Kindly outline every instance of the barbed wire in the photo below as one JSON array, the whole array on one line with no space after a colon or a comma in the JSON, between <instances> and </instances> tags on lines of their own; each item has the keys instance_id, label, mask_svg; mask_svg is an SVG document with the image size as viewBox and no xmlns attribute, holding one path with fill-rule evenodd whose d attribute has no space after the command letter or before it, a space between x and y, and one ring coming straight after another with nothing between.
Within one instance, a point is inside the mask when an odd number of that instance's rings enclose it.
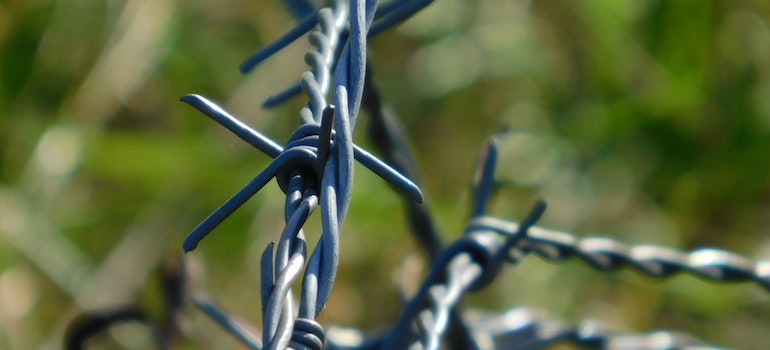
<instances>
[{"instance_id":1,"label":"barbed wire","mask_svg":"<svg viewBox=\"0 0 770 350\"><path fill-rule=\"evenodd\" d=\"M518 237L507 252L506 261L517 264L529 251L550 260L560 260L577 255L591 265L602 270L616 269L626 265L635 266L652 277L665 278L678 271L691 271L697 276L721 282L752 280L767 288L767 262L752 264L750 260L737 254L715 249L703 249L687 254L668 248L645 245L629 248L623 244L605 237L599 237L580 239L570 234L535 226L528 220L520 224L485 215L495 187L494 181L499 151L494 137L488 145L486 156L480 167L472 216L464 237L478 235L492 241L501 237ZM404 348L417 345L425 349L436 349L446 329L448 312L455 311L462 296L481 275L483 269L462 249L451 248L443 250L444 259L433 260L432 271L392 331L380 341L378 348ZM496 344L500 348L540 348L559 341L569 341L586 346L602 348L679 348L685 346L705 345L686 335L663 331L642 335L627 335L597 330L594 323L584 323L580 326L571 328L561 325L558 332L533 332L527 339L520 336L516 342L492 341L499 336L488 332L482 324L471 324L469 329L459 328L470 332L462 342L462 348L494 348L489 344ZM382 105L378 89L368 81L363 105L372 118L369 134L388 161L414 179L418 179L412 156L406 144L404 133L397 121ZM430 256L437 256L442 250L439 238L425 205L416 206L407 198L408 217L413 232ZM530 328L552 329L553 320L531 318ZM480 253L476 256L494 256L493 249L477 243L472 245ZM415 322L422 337L421 342L413 343L416 335L410 322ZM489 265L492 272L500 269L500 259L497 264ZM445 273L444 283L434 276ZM536 208L532 215L540 212L543 208Z\"/></svg>"},{"instance_id":2,"label":"barbed wire","mask_svg":"<svg viewBox=\"0 0 770 350\"><path fill-rule=\"evenodd\" d=\"M300 124L284 146L259 133L204 96L192 94L181 99L274 160L267 167L192 230L182 245L185 252L193 251L204 238L274 178L285 195L284 212L286 225L277 241L267 245L261 257L262 333L236 320L200 291L191 297L173 273L166 273L169 316L159 328L140 310L129 309L84 315L69 329L68 348L80 349L86 338L124 319L138 321L150 328L162 350L171 346L167 339L178 334L177 320L182 301L189 301L249 349L455 349L537 349L564 341L584 346L610 349L713 348L687 335L666 330L633 335L615 333L589 320L572 327L541 312L520 307L503 314L488 314L466 309L462 304L465 294L486 288L507 263L515 264L532 254L554 262L574 257L603 272L628 266L653 278L667 278L681 271L716 282L753 282L770 292L770 261L755 262L735 253L709 248L685 253L670 248L647 245L630 246L606 237L579 238L573 234L535 226L547 206L541 200L519 224L486 214L495 186L494 175L499 153L494 138L490 142L478 174L470 220L462 235L448 246L443 243L420 190L416 165L397 117L384 107L367 60L367 41L431 4L432 0L394 0L380 5L377 0L333 0L318 6L311 0L285 0L288 10L299 20L293 29L248 57L239 68L244 74L306 34L313 48L304 55L310 69L300 75L299 82L269 97L263 104L272 107L304 91L309 100L299 113ZM411 231L431 262L430 271L414 295L406 298L404 308L391 329L373 337L358 329L325 328L316 320L328 301L339 266L340 228L350 207L354 160L386 180L402 194ZM370 116L368 135L385 162L353 143L352 135L361 108ZM308 219L318 209L321 214L321 234L308 259L308 242L303 230ZM292 288L301 279L298 303Z\"/></svg>"},{"instance_id":3,"label":"barbed wire","mask_svg":"<svg viewBox=\"0 0 770 350\"><path fill-rule=\"evenodd\" d=\"M302 74L299 85L309 98L308 104L300 112L300 126L283 149L258 134L214 104L198 96L189 96L183 99L235 132L239 136L275 158L267 168L196 228L184 242L185 252L194 249L198 242L275 176L286 195L285 211L286 226L276 248L272 242L263 253L261 295L263 310L263 329L262 340L266 349L302 348L321 349L324 343L323 328L314 320L324 307L334 282L339 258L339 226L344 219L349 206L353 172L353 159L357 159L377 174L402 187L419 201L422 197L419 189L408 179L353 144L352 133L363 93L366 55L366 32L374 17L376 1L337 1L317 11L316 28L309 33L309 40L315 49L308 52L304 58L312 69ZM306 265L306 244L302 228L309 216L321 204L322 235ZM295 316L291 288L304 269L299 311ZM297 29L268 49L279 49L293 40L313 20L302 20ZM241 68L247 71L271 55L273 51L260 51L248 59ZM332 71L335 67L333 105L328 104L326 97L331 83ZM278 103L291 94L283 92L271 99L268 104Z\"/></svg>"},{"instance_id":4,"label":"barbed wire","mask_svg":"<svg viewBox=\"0 0 770 350\"><path fill-rule=\"evenodd\" d=\"M538 203L525 221L517 223L485 215L494 187L494 174L498 159L498 150L494 138L489 143L476 188L476 196L473 216L463 236L454 244L442 251L442 258L433 262L432 269L417 293L407 306L385 344L385 349L397 349L415 345L412 325L416 324L422 336L419 343L421 349L438 349L441 337L446 329L447 313L465 292L481 289L490 282L501 268L503 260L513 263L519 262L532 252L548 260L558 261L575 256L597 269L605 271L630 266L653 278L667 278L679 272L686 272L698 277L717 282L754 282L770 292L770 261L754 262L738 254L719 249L703 248L686 254L670 248L648 245L630 247L607 237L593 237L581 239L571 234L533 226L545 209L544 203ZM540 339L549 342L565 339L599 348L655 348L648 344L658 344L664 340L679 344L683 336L663 331L650 335L631 336L594 332L589 336L573 330ZM474 344L484 343L477 339Z\"/></svg>"},{"instance_id":5,"label":"barbed wire","mask_svg":"<svg viewBox=\"0 0 770 350\"><path fill-rule=\"evenodd\" d=\"M577 257L598 270L612 270L628 266L650 277L657 278L667 278L677 273L684 272L708 280L718 282L753 282L770 292L770 261L765 260L754 262L738 254L720 249L710 248L701 248L688 253L684 253L670 248L651 245L630 246L606 237L597 237L579 238L566 233L539 227L531 227L529 235L516 246L510 256L515 262L522 253L532 252L548 260L557 261L573 257Z\"/></svg>"},{"instance_id":6,"label":"barbed wire","mask_svg":"<svg viewBox=\"0 0 770 350\"><path fill-rule=\"evenodd\" d=\"M534 253L547 260L556 261L576 257L598 270L613 270L628 266L650 277L657 278L666 278L681 272L688 273L707 280L718 282L754 282L770 293L770 260L755 261L735 253L720 249L710 248L702 248L686 253L670 248L646 244L630 246L607 237L591 237L579 238L572 234L536 226L531 226L527 233L509 252L508 261L517 262L528 253ZM493 189L492 182L498 151L494 140L489 143L486 162L478 190L480 198L477 202L476 215L484 211L485 204ZM519 231L519 225L489 216L477 216L471 220L469 230L478 227L496 230L502 234Z\"/></svg>"}]
</instances>

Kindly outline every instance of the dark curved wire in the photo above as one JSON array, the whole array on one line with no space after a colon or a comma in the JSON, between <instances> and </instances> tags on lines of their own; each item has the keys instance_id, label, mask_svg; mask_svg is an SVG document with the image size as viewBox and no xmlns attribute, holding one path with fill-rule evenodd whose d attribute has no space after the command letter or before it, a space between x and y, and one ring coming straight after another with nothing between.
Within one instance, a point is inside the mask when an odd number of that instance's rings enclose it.
<instances>
[{"instance_id":1,"label":"dark curved wire","mask_svg":"<svg viewBox=\"0 0 770 350\"><path fill-rule=\"evenodd\" d=\"M177 257L170 257L165 260L160 274L165 314L160 323L150 317L145 309L136 305L128 305L94 311L84 312L78 316L69 324L64 336L64 350L79 350L86 349L87 340L118 324L128 322L136 322L142 325L151 335L157 349L172 349L180 333L179 324L179 319L183 308L186 291L186 272L183 260Z\"/></svg>"}]
</instances>

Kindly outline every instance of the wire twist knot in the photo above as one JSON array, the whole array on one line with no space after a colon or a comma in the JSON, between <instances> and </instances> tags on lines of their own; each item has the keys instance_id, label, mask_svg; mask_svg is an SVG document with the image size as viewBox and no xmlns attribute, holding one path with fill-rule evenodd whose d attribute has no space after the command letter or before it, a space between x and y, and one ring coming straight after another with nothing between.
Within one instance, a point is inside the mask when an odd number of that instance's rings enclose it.
<instances>
[{"instance_id":1,"label":"wire twist knot","mask_svg":"<svg viewBox=\"0 0 770 350\"><path fill-rule=\"evenodd\" d=\"M308 318L296 318L290 342L290 347L299 350L322 350L325 345L325 332L323 327L316 321Z\"/></svg>"},{"instance_id":2,"label":"wire twist knot","mask_svg":"<svg viewBox=\"0 0 770 350\"><path fill-rule=\"evenodd\" d=\"M285 194L289 193L289 183L292 177L296 175L302 176L304 186L311 186L314 191L318 193L326 164L333 145L334 132L331 127L335 106L329 105L324 110L321 124L311 123L300 126L290 137L282 152L283 153L297 153L279 171L276 175L276 179L280 188Z\"/></svg>"}]
</instances>

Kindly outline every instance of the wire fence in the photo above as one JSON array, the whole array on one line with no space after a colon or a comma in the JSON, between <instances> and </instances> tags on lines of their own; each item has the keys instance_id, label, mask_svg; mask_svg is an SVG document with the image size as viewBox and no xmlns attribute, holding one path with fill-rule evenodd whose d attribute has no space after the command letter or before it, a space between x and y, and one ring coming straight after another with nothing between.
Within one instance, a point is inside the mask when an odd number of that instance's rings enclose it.
<instances>
[{"instance_id":1,"label":"wire fence","mask_svg":"<svg viewBox=\"0 0 770 350\"><path fill-rule=\"evenodd\" d=\"M161 323L153 322L142 309L124 308L86 313L71 323L66 340L67 349L82 349L88 339L118 322L135 321L147 326L160 348L172 348L176 338L183 336L179 326L180 310L189 301L249 349L540 349L560 342L605 349L653 349L714 348L694 337L670 330L641 334L621 334L590 320L572 326L539 310L516 308L504 313L488 313L463 306L464 295L486 288L506 265L515 265L534 254L548 261L559 261L574 257L600 271L629 267L652 278L666 278L681 272L715 282L752 282L770 291L770 261L754 262L736 253L715 249L701 249L686 253L664 247L645 245L630 246L606 237L579 238L571 234L536 226L546 209L546 202L537 202L526 217L516 222L489 216L487 208L496 188L495 173L498 161L497 137L491 139L478 172L470 220L460 238L449 244L442 242L421 193L415 161L405 141L406 137L394 115L385 111L367 54L367 40L385 31L429 5L431 1L395 0L381 4L374 0L334 0L318 8L313 1L286 0L287 7L298 20L296 28L247 58L240 69L245 73L306 34L313 48L304 55L310 70L302 74L298 83L266 99L265 106L275 106L303 92L309 100L299 113L300 125L283 146L253 129L213 101L200 95L185 95L182 100L273 159L267 167L190 232L182 247L189 253L234 212L275 178L286 199L284 213L286 225L276 243L270 243L262 253L260 295L263 319L261 332L241 323L201 291L188 291L184 260L166 261L163 286L167 315ZM341 228L350 207L355 160L387 182L403 197L411 232L431 263L430 270L415 294L409 297L393 326L380 333L320 324L318 320L331 295L339 266ZM353 142L353 132L361 110L370 117L368 135L383 160ZM320 211L321 233L311 252L303 229L314 212Z\"/></svg>"}]
</instances>

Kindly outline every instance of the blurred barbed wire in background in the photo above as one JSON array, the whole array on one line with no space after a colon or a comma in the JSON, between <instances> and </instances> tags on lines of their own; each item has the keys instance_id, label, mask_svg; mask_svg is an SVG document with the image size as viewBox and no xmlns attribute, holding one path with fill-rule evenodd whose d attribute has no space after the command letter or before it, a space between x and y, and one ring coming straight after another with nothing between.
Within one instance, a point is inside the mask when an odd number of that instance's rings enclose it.
<instances>
[{"instance_id":1,"label":"blurred barbed wire in background","mask_svg":"<svg viewBox=\"0 0 770 350\"><path fill-rule=\"evenodd\" d=\"M601 232L630 244L650 243L683 249L714 245L756 257L769 256L767 238L769 185L767 155L770 125L768 7L761 1L707 2L646 1L624 4L608 1L509 2L441 0L399 28L372 41L371 57L386 101L397 109L414 146L440 232L462 232L466 198L460 190L471 176L477 146L502 126L515 132L500 142L499 194L494 201L494 215L523 218L533 197L548 198L550 208L542 224L578 233ZM306 46L294 45L244 79L234 68L252 48L269 42L292 25L280 4L246 1L224 3L147 1L97 3L32 1L0 4L1 93L0 224L0 346L14 348L57 348L66 325L78 313L139 299L149 310L160 310L161 298L152 287L151 271L182 237L179 227L191 227L232 192L231 183L245 183L268 161L172 101L190 91L205 91L267 135L289 135L296 125L297 102L255 113L258 97L275 93L276 82L295 80ZM571 261L556 266L529 259L502 273L494 284L468 302L499 310L522 304L540 308L573 323L586 316L612 324L622 331L668 328L705 336L709 343L752 349L766 345L754 335L766 332L767 298L759 287L713 287L685 276L655 283L630 273L597 274ZM399 216L384 217L400 200L375 178L359 171L341 249L339 279L329 300L324 323L381 327L395 320L399 301L380 278L420 281L422 259L403 259L415 247L397 233L408 225ZM278 232L283 225L282 193L265 191L247 205L256 215L235 214L220 229L227 238L210 240L191 268L208 291L255 325L260 318L251 289L231 275L257 276L259 256L267 242L261 232ZM117 328L110 335L123 347L145 348L132 329ZM201 346L229 347L231 339L214 332L194 340ZM379 300L383 307L365 308L366 300Z\"/></svg>"}]
</instances>

